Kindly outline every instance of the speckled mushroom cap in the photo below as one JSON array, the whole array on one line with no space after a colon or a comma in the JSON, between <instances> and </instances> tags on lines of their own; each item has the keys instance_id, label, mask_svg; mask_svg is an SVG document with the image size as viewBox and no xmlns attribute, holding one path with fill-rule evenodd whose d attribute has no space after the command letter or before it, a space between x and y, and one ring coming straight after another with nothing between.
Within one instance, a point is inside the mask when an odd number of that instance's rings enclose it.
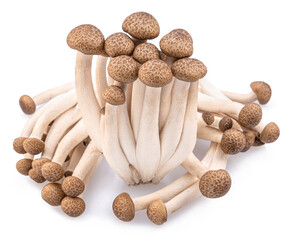
<instances>
[{"instance_id":1,"label":"speckled mushroom cap","mask_svg":"<svg viewBox=\"0 0 287 240\"><path fill-rule=\"evenodd\" d=\"M147 214L150 220L154 223L158 225L160 225L167 221L167 213L165 205L162 200L156 200L152 202L148 205Z\"/></svg>"},{"instance_id":2,"label":"speckled mushroom cap","mask_svg":"<svg viewBox=\"0 0 287 240\"><path fill-rule=\"evenodd\" d=\"M229 174L226 170L220 169L218 170L211 170L206 172L201 178L199 184L199 188L202 195L208 198L218 198L224 196L229 190L231 186L231 178Z\"/></svg>"},{"instance_id":3,"label":"speckled mushroom cap","mask_svg":"<svg viewBox=\"0 0 287 240\"><path fill-rule=\"evenodd\" d=\"M193 41L192 37L188 31L184 29L178 28L179 29L175 29L170 32L180 32L180 33L185 35L189 38L192 43L193 43Z\"/></svg>"},{"instance_id":4,"label":"speckled mushroom cap","mask_svg":"<svg viewBox=\"0 0 287 240\"><path fill-rule=\"evenodd\" d=\"M42 170L41 170L43 165L48 162L51 162L51 160L47 158L37 158L39 159L35 159L32 163L32 168L34 169L37 174L42 175Z\"/></svg>"},{"instance_id":5,"label":"speckled mushroom cap","mask_svg":"<svg viewBox=\"0 0 287 240\"><path fill-rule=\"evenodd\" d=\"M96 27L92 25L88 24L83 24L85 25L80 25L75 28L71 30L67 37L67 43L70 48L77 50L87 55L98 55L103 53L104 49L104 37L101 31Z\"/></svg>"},{"instance_id":6,"label":"speckled mushroom cap","mask_svg":"<svg viewBox=\"0 0 287 240\"><path fill-rule=\"evenodd\" d=\"M120 105L125 103L125 94L122 88L118 86L114 85L111 85L106 88L102 94L103 99L107 102L112 105Z\"/></svg>"},{"instance_id":7,"label":"speckled mushroom cap","mask_svg":"<svg viewBox=\"0 0 287 240\"><path fill-rule=\"evenodd\" d=\"M62 189L66 195L72 197L76 197L83 193L84 189L85 189L85 185L82 180L74 176L67 176L63 181L62 185Z\"/></svg>"},{"instance_id":8,"label":"speckled mushroom cap","mask_svg":"<svg viewBox=\"0 0 287 240\"><path fill-rule=\"evenodd\" d=\"M64 175L65 171L62 166L55 162L48 162L43 165L41 170L42 172L43 177L47 180L51 182L55 182L61 179Z\"/></svg>"},{"instance_id":9,"label":"speckled mushroom cap","mask_svg":"<svg viewBox=\"0 0 287 240\"><path fill-rule=\"evenodd\" d=\"M42 183L46 181L46 179L42 176L38 174L33 170L35 169L30 169L28 175L29 173L30 178L36 182L38 183Z\"/></svg>"},{"instance_id":10,"label":"speckled mushroom cap","mask_svg":"<svg viewBox=\"0 0 287 240\"><path fill-rule=\"evenodd\" d=\"M259 124L262 118L262 109L259 104L253 103L249 103L245 105L241 110L238 117L238 121L243 127L252 128Z\"/></svg>"},{"instance_id":11,"label":"speckled mushroom cap","mask_svg":"<svg viewBox=\"0 0 287 240\"><path fill-rule=\"evenodd\" d=\"M157 59L159 59L159 51L156 46L150 43L141 43L135 48L133 54L133 58L137 61L142 64L150 60Z\"/></svg>"},{"instance_id":12,"label":"speckled mushroom cap","mask_svg":"<svg viewBox=\"0 0 287 240\"><path fill-rule=\"evenodd\" d=\"M223 134L221 141L221 148L224 153L231 155L241 152L244 147L246 142L244 134L240 131L236 129L227 129Z\"/></svg>"},{"instance_id":13,"label":"speckled mushroom cap","mask_svg":"<svg viewBox=\"0 0 287 240\"><path fill-rule=\"evenodd\" d=\"M269 122L271 123L267 124L263 130L260 135L260 140L264 143L271 143L275 141L279 138L280 132L280 130L278 126L273 122Z\"/></svg>"},{"instance_id":14,"label":"speckled mushroom cap","mask_svg":"<svg viewBox=\"0 0 287 240\"><path fill-rule=\"evenodd\" d=\"M214 115L210 112L203 112L202 115L202 117L204 121L207 125L211 125L214 121Z\"/></svg>"},{"instance_id":15,"label":"speckled mushroom cap","mask_svg":"<svg viewBox=\"0 0 287 240\"><path fill-rule=\"evenodd\" d=\"M265 82L261 81L255 81L250 84L250 86L252 90L256 95L260 104L267 104L269 101L271 97L272 93L271 87Z\"/></svg>"},{"instance_id":16,"label":"speckled mushroom cap","mask_svg":"<svg viewBox=\"0 0 287 240\"><path fill-rule=\"evenodd\" d=\"M157 21L151 14L144 12L137 12L128 16L124 21L122 25L122 29L133 37L141 40L152 39L156 38L159 34L160 33L160 29L159 25Z\"/></svg>"},{"instance_id":17,"label":"speckled mushroom cap","mask_svg":"<svg viewBox=\"0 0 287 240\"><path fill-rule=\"evenodd\" d=\"M191 37L182 32L177 30L173 30L161 38L160 43L160 47L162 51L162 52L168 56L176 58L183 58L190 57L193 53L193 42Z\"/></svg>"},{"instance_id":18,"label":"speckled mushroom cap","mask_svg":"<svg viewBox=\"0 0 287 240\"><path fill-rule=\"evenodd\" d=\"M164 61L157 59L153 60L151 60L146 62L140 67L139 72L139 79L145 84L151 87L162 87L167 84L171 82L172 78L172 73L170 68Z\"/></svg>"},{"instance_id":19,"label":"speckled mushroom cap","mask_svg":"<svg viewBox=\"0 0 287 240\"><path fill-rule=\"evenodd\" d=\"M251 131L244 131L243 133L245 136L246 142L244 147L241 152L245 152L249 150L251 147L252 146L253 146L255 139L255 134Z\"/></svg>"},{"instance_id":20,"label":"speckled mushroom cap","mask_svg":"<svg viewBox=\"0 0 287 240\"><path fill-rule=\"evenodd\" d=\"M78 197L72 198L74 197L71 197L67 196L63 198L61 202L61 207L64 213L65 213L69 216L73 217L77 217L81 215L85 210L85 204L84 200Z\"/></svg>"},{"instance_id":21,"label":"speckled mushroom cap","mask_svg":"<svg viewBox=\"0 0 287 240\"><path fill-rule=\"evenodd\" d=\"M62 199L65 197L65 193L62 191L61 184L57 183L50 183L46 185L42 188L41 195L44 201L53 206L60 206L61 204Z\"/></svg>"},{"instance_id":22,"label":"speckled mushroom cap","mask_svg":"<svg viewBox=\"0 0 287 240\"><path fill-rule=\"evenodd\" d=\"M231 118L227 116L225 116L219 121L219 125L218 126L221 131L224 132L227 130L232 128L233 124L233 122Z\"/></svg>"},{"instance_id":23,"label":"speckled mushroom cap","mask_svg":"<svg viewBox=\"0 0 287 240\"><path fill-rule=\"evenodd\" d=\"M127 35L123 33L119 32L111 35L106 39L105 44L105 52L111 57L116 57L122 55L131 55L133 52L135 45L131 38Z\"/></svg>"},{"instance_id":24,"label":"speckled mushroom cap","mask_svg":"<svg viewBox=\"0 0 287 240\"><path fill-rule=\"evenodd\" d=\"M201 61L194 58L184 58L178 60L173 63L171 69L173 74L177 79L188 82L194 82L202 78L206 75L207 71L206 67Z\"/></svg>"},{"instance_id":25,"label":"speckled mushroom cap","mask_svg":"<svg viewBox=\"0 0 287 240\"><path fill-rule=\"evenodd\" d=\"M29 115L34 113L36 109L36 105L34 101L31 97L27 95L24 95L20 97L19 102L20 107L25 114L29 114Z\"/></svg>"},{"instance_id":26,"label":"speckled mushroom cap","mask_svg":"<svg viewBox=\"0 0 287 240\"><path fill-rule=\"evenodd\" d=\"M21 154L25 154L26 152L23 146L23 142L28 138L25 137L19 137L15 139L14 138L13 144L13 148L17 153Z\"/></svg>"},{"instance_id":27,"label":"speckled mushroom cap","mask_svg":"<svg viewBox=\"0 0 287 240\"><path fill-rule=\"evenodd\" d=\"M130 221L134 218L135 214L135 207L133 202L128 193L121 193L114 199L112 207L113 209L113 211L116 217L123 221L127 221L126 222Z\"/></svg>"},{"instance_id":28,"label":"speckled mushroom cap","mask_svg":"<svg viewBox=\"0 0 287 240\"><path fill-rule=\"evenodd\" d=\"M20 160L16 163L16 168L19 173L27 176L28 175L31 168L32 168L32 164L33 160L25 158Z\"/></svg>"},{"instance_id":29,"label":"speckled mushroom cap","mask_svg":"<svg viewBox=\"0 0 287 240\"><path fill-rule=\"evenodd\" d=\"M111 59L108 65L107 71L111 78L112 78L117 81L124 83L130 83L136 80L138 76L138 73L139 69L137 63L134 59L129 56L123 55L119 56Z\"/></svg>"},{"instance_id":30,"label":"speckled mushroom cap","mask_svg":"<svg viewBox=\"0 0 287 240\"><path fill-rule=\"evenodd\" d=\"M27 138L23 143L23 147L27 153L29 153L33 155L36 155L42 152L43 152L44 148L45 148L45 144L41 139L33 138Z\"/></svg>"}]
</instances>

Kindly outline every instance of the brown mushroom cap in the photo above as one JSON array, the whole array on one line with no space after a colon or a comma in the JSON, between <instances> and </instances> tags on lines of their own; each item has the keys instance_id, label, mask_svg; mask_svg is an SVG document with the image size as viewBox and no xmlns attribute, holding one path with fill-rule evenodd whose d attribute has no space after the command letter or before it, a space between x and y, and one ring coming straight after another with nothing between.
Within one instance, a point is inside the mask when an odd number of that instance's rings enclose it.
<instances>
[{"instance_id":1,"label":"brown mushroom cap","mask_svg":"<svg viewBox=\"0 0 287 240\"><path fill-rule=\"evenodd\" d=\"M159 34L160 33L160 29L159 25L157 21L151 14L144 12L137 12L128 16L124 21L122 25L122 29L133 37L141 40L152 39L156 38Z\"/></svg>"},{"instance_id":2,"label":"brown mushroom cap","mask_svg":"<svg viewBox=\"0 0 287 240\"><path fill-rule=\"evenodd\" d=\"M138 73L139 69L137 64L135 60L129 56L122 55L111 59L108 65L107 71L110 76L110 77L117 81L124 83L130 83L136 80L138 76Z\"/></svg>"},{"instance_id":3,"label":"brown mushroom cap","mask_svg":"<svg viewBox=\"0 0 287 240\"><path fill-rule=\"evenodd\" d=\"M239 114L238 119L239 123L243 126L248 128L252 128L259 124L262 118L262 109L259 104L253 103L248 103L242 108Z\"/></svg>"},{"instance_id":4,"label":"brown mushroom cap","mask_svg":"<svg viewBox=\"0 0 287 240\"><path fill-rule=\"evenodd\" d=\"M188 82L194 82L202 78L206 75L207 71L207 69L205 65L200 61L194 58L185 58L177 60L173 63L171 69L173 74L177 79Z\"/></svg>"},{"instance_id":5,"label":"brown mushroom cap","mask_svg":"<svg viewBox=\"0 0 287 240\"><path fill-rule=\"evenodd\" d=\"M245 152L249 150L251 147L252 146L253 146L255 139L255 134L251 131L244 131L243 133L245 136L246 142L244 147L241 152Z\"/></svg>"},{"instance_id":6,"label":"brown mushroom cap","mask_svg":"<svg viewBox=\"0 0 287 240\"><path fill-rule=\"evenodd\" d=\"M36 110L36 105L34 101L31 97L27 95L22 95L24 96L21 96L19 100L19 104L22 110L25 114L29 114L29 115L34 113Z\"/></svg>"},{"instance_id":7,"label":"brown mushroom cap","mask_svg":"<svg viewBox=\"0 0 287 240\"><path fill-rule=\"evenodd\" d=\"M28 175L29 173L30 178L36 182L38 183L42 183L46 181L46 179L42 176L38 174L33 170L35 169L30 169Z\"/></svg>"},{"instance_id":8,"label":"brown mushroom cap","mask_svg":"<svg viewBox=\"0 0 287 240\"><path fill-rule=\"evenodd\" d=\"M111 57L116 57L122 55L131 55L133 52L135 45L131 38L127 35L123 33L119 32L111 35L106 39L105 44L105 52Z\"/></svg>"},{"instance_id":9,"label":"brown mushroom cap","mask_svg":"<svg viewBox=\"0 0 287 240\"><path fill-rule=\"evenodd\" d=\"M48 162L43 165L41 170L42 172L43 177L47 180L51 182L55 182L61 179L64 175L65 171L61 165L55 162Z\"/></svg>"},{"instance_id":10,"label":"brown mushroom cap","mask_svg":"<svg viewBox=\"0 0 287 240\"><path fill-rule=\"evenodd\" d=\"M203 112L202 115L203 120L204 120L207 125L211 125L214 121L214 115L210 112Z\"/></svg>"},{"instance_id":11,"label":"brown mushroom cap","mask_svg":"<svg viewBox=\"0 0 287 240\"><path fill-rule=\"evenodd\" d=\"M278 126L273 122L269 122L271 123L267 124L263 130L260 135L260 140L264 143L271 143L275 141L279 138L280 132L280 130Z\"/></svg>"},{"instance_id":12,"label":"brown mushroom cap","mask_svg":"<svg viewBox=\"0 0 287 240\"><path fill-rule=\"evenodd\" d=\"M15 139L14 138L13 144L13 148L17 153L21 154L25 154L26 152L23 146L23 142L28 138L25 137L19 137Z\"/></svg>"},{"instance_id":13,"label":"brown mushroom cap","mask_svg":"<svg viewBox=\"0 0 287 240\"><path fill-rule=\"evenodd\" d=\"M165 205L162 200L156 200L152 202L148 205L147 214L150 220L154 223L158 225L160 225L167 221L167 211Z\"/></svg>"},{"instance_id":14,"label":"brown mushroom cap","mask_svg":"<svg viewBox=\"0 0 287 240\"><path fill-rule=\"evenodd\" d=\"M172 78L172 73L170 67L163 61L158 59L154 59L146 62L140 67L139 72L139 79L145 84L151 87L161 87L171 82Z\"/></svg>"},{"instance_id":15,"label":"brown mushroom cap","mask_svg":"<svg viewBox=\"0 0 287 240\"><path fill-rule=\"evenodd\" d=\"M61 204L62 199L65 197L65 193L62 191L61 184L57 183L50 183L46 185L42 188L41 195L44 201L53 206L60 206Z\"/></svg>"},{"instance_id":16,"label":"brown mushroom cap","mask_svg":"<svg viewBox=\"0 0 287 240\"><path fill-rule=\"evenodd\" d=\"M211 170L206 172L201 178L199 184L199 188L202 195L208 198L218 198L224 196L229 190L231 186L231 178L229 174L226 170L220 169L218 170Z\"/></svg>"},{"instance_id":17,"label":"brown mushroom cap","mask_svg":"<svg viewBox=\"0 0 287 240\"><path fill-rule=\"evenodd\" d=\"M38 158L40 159L35 159L32 163L32 167L37 174L42 175L42 167L45 163L50 162L51 162L51 160L46 158Z\"/></svg>"},{"instance_id":18,"label":"brown mushroom cap","mask_svg":"<svg viewBox=\"0 0 287 240\"><path fill-rule=\"evenodd\" d=\"M85 185L82 180L74 176L68 176L63 180L62 187L63 192L68 196L72 197L76 197L80 195L84 191L85 187Z\"/></svg>"},{"instance_id":19,"label":"brown mushroom cap","mask_svg":"<svg viewBox=\"0 0 287 240\"><path fill-rule=\"evenodd\" d=\"M192 38L184 33L183 32L174 30L162 37L160 41L160 47L163 53L167 55L168 56L176 58L182 58L189 57L192 55L193 51L193 45Z\"/></svg>"},{"instance_id":20,"label":"brown mushroom cap","mask_svg":"<svg viewBox=\"0 0 287 240\"><path fill-rule=\"evenodd\" d=\"M116 217L123 221L127 221L126 222L130 221L134 218L135 214L135 207L133 202L128 193L121 193L114 199L112 207L113 209L113 211Z\"/></svg>"},{"instance_id":21,"label":"brown mushroom cap","mask_svg":"<svg viewBox=\"0 0 287 240\"><path fill-rule=\"evenodd\" d=\"M141 43L143 44L139 44L134 50L133 54L133 58L137 61L142 64L150 60L157 59L159 59L159 51L156 46L150 43Z\"/></svg>"},{"instance_id":22,"label":"brown mushroom cap","mask_svg":"<svg viewBox=\"0 0 287 240\"><path fill-rule=\"evenodd\" d=\"M246 142L244 134L240 131L235 129L227 129L223 134L221 141L221 148L224 153L231 155L236 154L242 151L244 147Z\"/></svg>"},{"instance_id":23,"label":"brown mushroom cap","mask_svg":"<svg viewBox=\"0 0 287 240\"><path fill-rule=\"evenodd\" d=\"M33 160L25 158L20 160L16 163L16 168L19 173L27 176L28 175L31 168L32 168L32 164Z\"/></svg>"},{"instance_id":24,"label":"brown mushroom cap","mask_svg":"<svg viewBox=\"0 0 287 240\"><path fill-rule=\"evenodd\" d=\"M260 104L267 104L269 101L271 97L272 93L271 87L265 82L261 81L255 81L250 84L250 86L252 90L256 95Z\"/></svg>"},{"instance_id":25,"label":"brown mushroom cap","mask_svg":"<svg viewBox=\"0 0 287 240\"><path fill-rule=\"evenodd\" d=\"M226 132L225 131L232 128L233 124L233 122L231 118L227 116L224 116L219 122L219 128L222 132Z\"/></svg>"},{"instance_id":26,"label":"brown mushroom cap","mask_svg":"<svg viewBox=\"0 0 287 240\"><path fill-rule=\"evenodd\" d=\"M85 204L84 200L78 197L72 198L74 197L71 197L67 196L63 198L61 202L61 207L64 213L65 213L69 216L73 217L77 217L81 215L85 210Z\"/></svg>"},{"instance_id":27,"label":"brown mushroom cap","mask_svg":"<svg viewBox=\"0 0 287 240\"><path fill-rule=\"evenodd\" d=\"M110 104L115 105L120 105L125 103L125 94L122 88L118 86L114 85L111 85L106 88L102 94L103 99Z\"/></svg>"},{"instance_id":28,"label":"brown mushroom cap","mask_svg":"<svg viewBox=\"0 0 287 240\"><path fill-rule=\"evenodd\" d=\"M182 29L178 28L180 29L175 29L170 32L180 32L180 33L185 35L189 38L192 43L193 43L193 41L192 37L188 31L184 29Z\"/></svg>"},{"instance_id":29,"label":"brown mushroom cap","mask_svg":"<svg viewBox=\"0 0 287 240\"><path fill-rule=\"evenodd\" d=\"M71 30L67 37L67 43L70 48L77 50L87 55L98 55L104 52L104 37L101 31L96 27L92 25L88 24L83 24L85 25L80 25L75 28Z\"/></svg>"},{"instance_id":30,"label":"brown mushroom cap","mask_svg":"<svg viewBox=\"0 0 287 240\"><path fill-rule=\"evenodd\" d=\"M36 155L44 151L45 145L45 144L41 139L33 138L27 138L23 143L23 147L27 153L29 153L33 155Z\"/></svg>"},{"instance_id":31,"label":"brown mushroom cap","mask_svg":"<svg viewBox=\"0 0 287 240\"><path fill-rule=\"evenodd\" d=\"M256 136L254 142L252 146L255 146L256 147L264 145L265 143L262 142L259 137Z\"/></svg>"}]
</instances>

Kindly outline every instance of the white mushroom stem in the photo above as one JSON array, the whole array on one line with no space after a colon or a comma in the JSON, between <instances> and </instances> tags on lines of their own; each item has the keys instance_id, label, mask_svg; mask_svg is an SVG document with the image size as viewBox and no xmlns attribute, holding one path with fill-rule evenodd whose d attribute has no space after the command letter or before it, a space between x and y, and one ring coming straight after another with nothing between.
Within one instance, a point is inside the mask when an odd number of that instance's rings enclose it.
<instances>
[{"instance_id":1,"label":"white mushroom stem","mask_svg":"<svg viewBox=\"0 0 287 240\"><path fill-rule=\"evenodd\" d=\"M146 85L142 83L138 78L133 84L132 94L131 111L131 123L135 139L136 143L137 142L139 129L142 113L143 106L145 95Z\"/></svg>"},{"instance_id":2,"label":"white mushroom stem","mask_svg":"<svg viewBox=\"0 0 287 240\"><path fill-rule=\"evenodd\" d=\"M154 183L159 183L162 178L169 172L181 164L181 163L189 153L193 151L196 142L197 128L197 108L198 86L198 81L194 82L191 82L189 90L186 110L183 129L180 141L176 150L172 157L160 168L156 174L155 178L153 180Z\"/></svg>"},{"instance_id":3,"label":"white mushroom stem","mask_svg":"<svg viewBox=\"0 0 287 240\"><path fill-rule=\"evenodd\" d=\"M99 150L102 151L100 129L100 107L95 95L92 79L91 72L92 58L94 57L91 55L86 55L80 52L77 52L75 71L75 85L77 96L78 102L83 118L87 131ZM105 69L102 69L101 72L105 72Z\"/></svg>"},{"instance_id":4,"label":"white mushroom stem","mask_svg":"<svg viewBox=\"0 0 287 240\"><path fill-rule=\"evenodd\" d=\"M63 165L64 162L69 153L81 142L86 138L88 137L88 134L85 127L83 120L80 120L62 139L59 143L55 153L52 159L52 162L58 163L59 165Z\"/></svg>"},{"instance_id":5,"label":"white mushroom stem","mask_svg":"<svg viewBox=\"0 0 287 240\"><path fill-rule=\"evenodd\" d=\"M32 132L30 138L34 138L41 139L43 133L49 124L54 120L61 114L76 104L76 98L75 93L76 92L73 91L66 93L54 98L46 104L43 108L45 108L45 112L44 110L41 115L36 122Z\"/></svg>"},{"instance_id":6,"label":"white mushroom stem","mask_svg":"<svg viewBox=\"0 0 287 240\"><path fill-rule=\"evenodd\" d=\"M105 105L105 101L102 97L102 94L107 87L106 67L108 57L98 55L96 63L95 82L95 92L100 108L103 108Z\"/></svg>"},{"instance_id":7,"label":"white mushroom stem","mask_svg":"<svg viewBox=\"0 0 287 240\"><path fill-rule=\"evenodd\" d=\"M244 94L236 93L234 92L222 91L223 94L231 100L234 101L239 102L243 104L245 104L253 102L257 100L257 98L256 94L252 91L248 93Z\"/></svg>"},{"instance_id":8,"label":"white mushroom stem","mask_svg":"<svg viewBox=\"0 0 287 240\"><path fill-rule=\"evenodd\" d=\"M78 144L72 152L70 160L70 163L67 169L66 168L66 172L68 172L73 173L73 172L80 160L87 147L82 143L84 142L82 142Z\"/></svg>"},{"instance_id":9,"label":"white mushroom stem","mask_svg":"<svg viewBox=\"0 0 287 240\"><path fill-rule=\"evenodd\" d=\"M132 98L133 84L135 83L131 82L133 83L128 84L126 92L126 102L127 108L129 119L131 119L131 110Z\"/></svg>"},{"instance_id":10,"label":"white mushroom stem","mask_svg":"<svg viewBox=\"0 0 287 240\"><path fill-rule=\"evenodd\" d=\"M42 155L43 158L51 159L54 154L57 147L60 141L67 132L75 123L81 119L80 110L77 106L72 108L65 112L56 119L51 127L46 139L45 143L45 147L44 151Z\"/></svg>"},{"instance_id":11,"label":"white mushroom stem","mask_svg":"<svg viewBox=\"0 0 287 240\"><path fill-rule=\"evenodd\" d=\"M160 102L161 88L157 88L146 86L145 94L142 112L140 122L136 147L136 156L139 168L140 175L143 182L150 182L155 175L160 163L160 149L159 126L159 112Z\"/></svg>"},{"instance_id":12,"label":"white mushroom stem","mask_svg":"<svg viewBox=\"0 0 287 240\"><path fill-rule=\"evenodd\" d=\"M200 79L199 82L201 88L201 92L202 92L207 95L215 97L219 99L225 100L229 100L222 92L217 90L207 79L203 78L204 79Z\"/></svg>"},{"instance_id":13,"label":"white mushroom stem","mask_svg":"<svg viewBox=\"0 0 287 240\"><path fill-rule=\"evenodd\" d=\"M181 137L183 126L186 109L188 95L190 83L182 81L175 79L174 85L172 91L171 103L168 116L166 120L165 124L160 135L161 149L161 157L160 166L162 166L168 161L175 151L179 143Z\"/></svg>"},{"instance_id":14,"label":"white mushroom stem","mask_svg":"<svg viewBox=\"0 0 287 240\"><path fill-rule=\"evenodd\" d=\"M130 165L126 157L123 152L119 142L118 135L118 124L117 111L117 107L110 104L106 102L105 113L105 125L104 142L103 149L104 155L107 161L111 167L118 175L120 177L128 184L134 184L136 183L132 176L132 173L129 165Z\"/></svg>"},{"instance_id":15,"label":"white mushroom stem","mask_svg":"<svg viewBox=\"0 0 287 240\"><path fill-rule=\"evenodd\" d=\"M170 106L171 100L171 93L173 88L174 82L174 77L173 80L168 84L163 87L162 86L161 99L160 105L159 120L159 129L161 133L162 129L163 128L166 121L167 117L169 113Z\"/></svg>"},{"instance_id":16,"label":"white mushroom stem","mask_svg":"<svg viewBox=\"0 0 287 240\"><path fill-rule=\"evenodd\" d=\"M53 88L45 91L33 97L33 99L35 103L35 105L39 105L45 103L49 101L55 97L59 95L67 92L73 89L74 87L74 82L69 83L65 84L64 85Z\"/></svg>"},{"instance_id":17,"label":"white mushroom stem","mask_svg":"<svg viewBox=\"0 0 287 240\"><path fill-rule=\"evenodd\" d=\"M98 159L101 154L101 152L96 148L95 144L91 141L84 152L79 162L74 170L74 171L72 176L76 177L82 180L85 178L89 171L94 165L98 165L99 163Z\"/></svg>"}]
</instances>

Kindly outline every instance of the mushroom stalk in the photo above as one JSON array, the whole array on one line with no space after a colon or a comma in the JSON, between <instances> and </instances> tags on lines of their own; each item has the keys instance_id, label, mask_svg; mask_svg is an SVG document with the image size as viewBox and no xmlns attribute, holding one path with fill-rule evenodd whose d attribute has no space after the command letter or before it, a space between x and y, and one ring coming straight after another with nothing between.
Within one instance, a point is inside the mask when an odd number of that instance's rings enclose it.
<instances>
[{"instance_id":1,"label":"mushroom stalk","mask_svg":"<svg viewBox=\"0 0 287 240\"><path fill-rule=\"evenodd\" d=\"M102 96L102 94L107 87L106 68L108 57L98 55L96 63L95 84L95 91L96 97L98 101L100 108L103 108L105 105L105 101Z\"/></svg>"},{"instance_id":2,"label":"mushroom stalk","mask_svg":"<svg viewBox=\"0 0 287 240\"><path fill-rule=\"evenodd\" d=\"M36 107L51 100L53 98L59 95L67 92L73 89L74 87L74 83L68 83L61 86L56 87L45 91L33 97L32 97L25 95L21 96L19 100L19 103L22 110L25 114L32 114L36 111Z\"/></svg>"}]
</instances>

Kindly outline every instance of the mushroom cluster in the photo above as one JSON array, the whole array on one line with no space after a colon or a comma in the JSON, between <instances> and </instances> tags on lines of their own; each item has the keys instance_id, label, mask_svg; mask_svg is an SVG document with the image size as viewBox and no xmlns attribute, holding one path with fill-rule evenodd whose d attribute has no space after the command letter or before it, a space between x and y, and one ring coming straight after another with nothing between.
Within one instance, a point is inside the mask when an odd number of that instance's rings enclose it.
<instances>
[{"instance_id":1,"label":"mushroom cluster","mask_svg":"<svg viewBox=\"0 0 287 240\"><path fill-rule=\"evenodd\" d=\"M157 21L151 14L144 12L137 12L127 16L122 25L123 31L112 34L106 38L98 28L89 24L81 25L71 30L67 38L67 45L76 51L75 82L46 91L32 98L26 95L22 96L19 101L21 109L27 114L33 114L26 123L20 137L16 138L13 143L14 151L25 156L15 164L18 172L31 178L38 183L50 182L42 188L42 197L49 205L60 206L66 214L73 217L81 215L85 211L84 193L101 160L105 159L116 174L129 185L152 183L157 184L170 172L179 166L186 168L186 174L163 188L146 196L131 198L128 193L121 193L115 199L112 205L115 216L124 221L131 221L137 211L146 209L149 219L156 224L162 224L167 220L167 216L201 195L210 198L223 197L231 188L231 178L226 169L227 156L247 151L253 146L259 146L276 141L280 132L278 126L273 122L266 124L262 121L262 108L255 101L265 105L271 98L271 87L263 81L251 82L251 92L247 94L234 93L220 90L206 79L207 68L202 61L191 57L193 53L193 39L185 29L174 29L162 37L159 42L159 48L147 40L158 38L160 31L160 27ZM197 139L210 140L210 146L203 160L198 159L193 152ZM97 54L94 82L92 76L92 59ZM42 154L35 160L37 154Z\"/></svg>"}]
</instances>

